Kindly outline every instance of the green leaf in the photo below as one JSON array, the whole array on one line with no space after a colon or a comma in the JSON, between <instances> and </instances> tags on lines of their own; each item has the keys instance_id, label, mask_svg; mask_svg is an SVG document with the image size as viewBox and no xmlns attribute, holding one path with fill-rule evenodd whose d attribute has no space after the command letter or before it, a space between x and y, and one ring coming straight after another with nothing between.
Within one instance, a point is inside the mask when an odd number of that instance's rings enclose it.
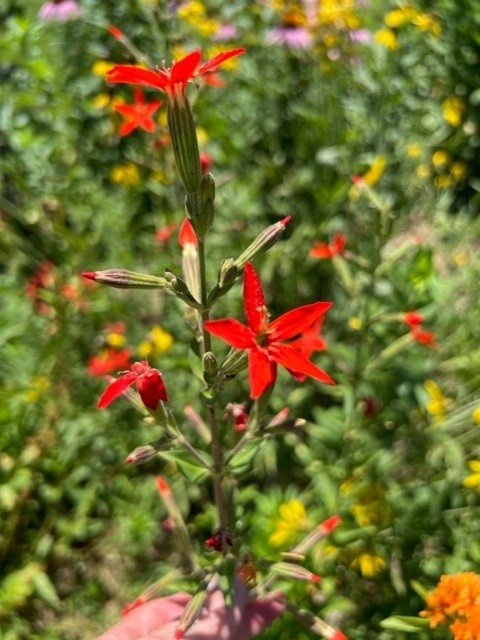
<instances>
[{"instance_id":1,"label":"green leaf","mask_svg":"<svg viewBox=\"0 0 480 640\"><path fill-rule=\"evenodd\" d=\"M208 475L208 471L190 452L182 450L175 451L163 451L158 453L164 459L177 465L179 469L189 482L198 482L204 479ZM205 459L207 463L211 464L211 460L209 456L202 451L202 455Z\"/></svg>"},{"instance_id":2,"label":"green leaf","mask_svg":"<svg viewBox=\"0 0 480 640\"><path fill-rule=\"evenodd\" d=\"M236 455L232 459L229 463L229 466L233 473L241 473L247 470L247 469L251 464L255 456L264 445L267 439L255 438L248 441Z\"/></svg>"},{"instance_id":3,"label":"green leaf","mask_svg":"<svg viewBox=\"0 0 480 640\"><path fill-rule=\"evenodd\" d=\"M380 622L381 627L387 629L398 631L411 632L419 632L429 627L429 623L427 619L410 616L392 616Z\"/></svg>"},{"instance_id":4,"label":"green leaf","mask_svg":"<svg viewBox=\"0 0 480 640\"><path fill-rule=\"evenodd\" d=\"M58 610L60 609L60 601L58 595L54 586L47 574L43 572L39 572L33 578L33 582L36 594L41 599L53 609Z\"/></svg>"}]
</instances>

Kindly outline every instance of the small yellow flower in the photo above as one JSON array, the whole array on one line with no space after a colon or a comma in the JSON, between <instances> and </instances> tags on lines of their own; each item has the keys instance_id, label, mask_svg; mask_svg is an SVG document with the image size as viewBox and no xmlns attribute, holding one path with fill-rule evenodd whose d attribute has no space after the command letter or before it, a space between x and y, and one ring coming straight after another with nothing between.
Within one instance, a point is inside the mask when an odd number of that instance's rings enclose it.
<instances>
[{"instance_id":1,"label":"small yellow flower","mask_svg":"<svg viewBox=\"0 0 480 640\"><path fill-rule=\"evenodd\" d=\"M115 63L110 62L103 60L97 60L93 65L91 69L92 73L99 76L104 77L108 71L110 71L115 65Z\"/></svg>"},{"instance_id":2,"label":"small yellow flower","mask_svg":"<svg viewBox=\"0 0 480 640\"><path fill-rule=\"evenodd\" d=\"M113 183L118 184L125 186L134 186L140 183L140 177L137 166L132 163L128 163L123 165L115 165L112 169L110 173L110 179Z\"/></svg>"},{"instance_id":3,"label":"small yellow flower","mask_svg":"<svg viewBox=\"0 0 480 640\"><path fill-rule=\"evenodd\" d=\"M428 413L433 416L436 422L442 421L445 418L447 409L451 404L451 399L444 396L444 395L437 383L430 379L424 381L424 387L429 397L425 407Z\"/></svg>"},{"instance_id":4,"label":"small yellow flower","mask_svg":"<svg viewBox=\"0 0 480 640\"><path fill-rule=\"evenodd\" d=\"M468 462L468 466L473 473L465 477L463 481L463 486L467 488L475 488L480 491L480 460L473 460Z\"/></svg>"},{"instance_id":5,"label":"small yellow flower","mask_svg":"<svg viewBox=\"0 0 480 640\"><path fill-rule=\"evenodd\" d=\"M44 376L38 376L31 379L31 387L27 390L25 394L25 398L26 402L33 403L37 402L42 395L50 388L50 382L48 378Z\"/></svg>"},{"instance_id":6,"label":"small yellow flower","mask_svg":"<svg viewBox=\"0 0 480 640\"><path fill-rule=\"evenodd\" d=\"M166 172L162 170L158 170L153 172L152 171L151 178L152 180L165 184L169 184L170 180Z\"/></svg>"},{"instance_id":7,"label":"small yellow flower","mask_svg":"<svg viewBox=\"0 0 480 640\"><path fill-rule=\"evenodd\" d=\"M359 200L361 196L361 192L359 188L355 185L353 185L349 188L348 195L349 199L354 202L358 201Z\"/></svg>"},{"instance_id":8,"label":"small yellow flower","mask_svg":"<svg viewBox=\"0 0 480 640\"><path fill-rule=\"evenodd\" d=\"M358 316L354 316L349 319L348 324L349 328L355 331L359 331L362 327L362 320Z\"/></svg>"},{"instance_id":9,"label":"small yellow flower","mask_svg":"<svg viewBox=\"0 0 480 640\"><path fill-rule=\"evenodd\" d=\"M375 41L384 46L390 50L394 50L398 49L399 45L395 32L389 28L385 28L380 30L375 33L374 37Z\"/></svg>"},{"instance_id":10,"label":"small yellow flower","mask_svg":"<svg viewBox=\"0 0 480 640\"><path fill-rule=\"evenodd\" d=\"M455 180L452 175L439 175L441 176L437 176L434 180L434 183L437 188L445 188L453 186L455 184Z\"/></svg>"},{"instance_id":11,"label":"small yellow flower","mask_svg":"<svg viewBox=\"0 0 480 640\"><path fill-rule=\"evenodd\" d=\"M450 161L451 157L448 151L443 149L439 149L433 153L432 158L432 162L435 167L440 167L446 165Z\"/></svg>"},{"instance_id":12,"label":"small yellow flower","mask_svg":"<svg viewBox=\"0 0 480 640\"><path fill-rule=\"evenodd\" d=\"M457 267L462 267L469 263L469 254L464 250L456 250L452 256L452 259L454 263Z\"/></svg>"},{"instance_id":13,"label":"small yellow flower","mask_svg":"<svg viewBox=\"0 0 480 640\"><path fill-rule=\"evenodd\" d=\"M198 127L197 130L197 137L199 145L203 145L209 140L209 136L205 129L201 128L203 127Z\"/></svg>"},{"instance_id":14,"label":"small yellow flower","mask_svg":"<svg viewBox=\"0 0 480 640\"><path fill-rule=\"evenodd\" d=\"M389 11L385 16L384 20L386 25L390 28L397 28L402 26L408 22L413 18L414 13L411 7L405 6Z\"/></svg>"},{"instance_id":15,"label":"small yellow flower","mask_svg":"<svg viewBox=\"0 0 480 640\"><path fill-rule=\"evenodd\" d=\"M386 164L386 158L383 156L376 156L370 168L362 177L363 180L367 185L372 186L378 182L382 176L385 170Z\"/></svg>"},{"instance_id":16,"label":"small yellow flower","mask_svg":"<svg viewBox=\"0 0 480 640\"><path fill-rule=\"evenodd\" d=\"M126 340L125 335L119 333L111 332L106 335L105 341L107 345L116 348L120 348L125 345Z\"/></svg>"},{"instance_id":17,"label":"small yellow flower","mask_svg":"<svg viewBox=\"0 0 480 640\"><path fill-rule=\"evenodd\" d=\"M416 143L409 143L406 150L408 156L414 158L414 157L418 157L422 154L422 149L420 145Z\"/></svg>"},{"instance_id":18,"label":"small yellow flower","mask_svg":"<svg viewBox=\"0 0 480 640\"><path fill-rule=\"evenodd\" d=\"M386 563L384 559L377 554L367 553L361 553L351 562L350 567L359 569L359 570L363 577L371 578L383 571L386 567Z\"/></svg>"},{"instance_id":19,"label":"small yellow flower","mask_svg":"<svg viewBox=\"0 0 480 640\"><path fill-rule=\"evenodd\" d=\"M442 104L443 118L453 127L458 128L461 124L463 120L463 116L465 111L465 104L462 98L454 95L455 96L450 96L445 99Z\"/></svg>"},{"instance_id":20,"label":"small yellow flower","mask_svg":"<svg viewBox=\"0 0 480 640\"><path fill-rule=\"evenodd\" d=\"M435 18L430 15L420 12L416 12L415 16L413 17L412 22L421 31L429 31L437 39L441 34L441 27L439 23Z\"/></svg>"},{"instance_id":21,"label":"small yellow flower","mask_svg":"<svg viewBox=\"0 0 480 640\"><path fill-rule=\"evenodd\" d=\"M173 344L173 336L158 325L151 329L147 340L144 341L139 345L138 350L140 357L144 358L150 356L158 356L170 350Z\"/></svg>"},{"instance_id":22,"label":"small yellow flower","mask_svg":"<svg viewBox=\"0 0 480 640\"><path fill-rule=\"evenodd\" d=\"M275 547L283 546L294 541L298 533L307 525L305 505L297 499L293 499L280 505L279 510L280 517L275 520L275 528L269 538L269 544Z\"/></svg>"},{"instance_id":23,"label":"small yellow flower","mask_svg":"<svg viewBox=\"0 0 480 640\"><path fill-rule=\"evenodd\" d=\"M429 166L425 164L421 164L417 166L415 170L415 174L420 178L424 179L429 177L431 173Z\"/></svg>"},{"instance_id":24,"label":"small yellow flower","mask_svg":"<svg viewBox=\"0 0 480 640\"><path fill-rule=\"evenodd\" d=\"M466 167L466 163L462 161L457 161L451 164L451 174L455 181L461 181L465 179L467 171Z\"/></svg>"},{"instance_id":25,"label":"small yellow flower","mask_svg":"<svg viewBox=\"0 0 480 640\"><path fill-rule=\"evenodd\" d=\"M474 424L479 425L480 425L480 406L479 406L475 408L472 413L472 420Z\"/></svg>"},{"instance_id":26,"label":"small yellow flower","mask_svg":"<svg viewBox=\"0 0 480 640\"><path fill-rule=\"evenodd\" d=\"M106 93L100 93L94 98L92 103L94 107L98 109L102 109L110 105L111 100L110 96Z\"/></svg>"}]
</instances>

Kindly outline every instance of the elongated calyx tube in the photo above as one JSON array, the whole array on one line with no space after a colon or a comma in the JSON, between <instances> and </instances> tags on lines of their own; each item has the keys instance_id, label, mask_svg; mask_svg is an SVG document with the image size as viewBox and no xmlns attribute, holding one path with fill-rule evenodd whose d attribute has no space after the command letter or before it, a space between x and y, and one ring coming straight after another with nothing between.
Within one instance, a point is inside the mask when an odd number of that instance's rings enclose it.
<instances>
[{"instance_id":1,"label":"elongated calyx tube","mask_svg":"<svg viewBox=\"0 0 480 640\"><path fill-rule=\"evenodd\" d=\"M87 272L83 272L82 276L87 279L91 280L95 282L117 288L136 289L163 289L167 287L167 281L165 278L147 274L140 273L119 268L114 268L101 271Z\"/></svg>"},{"instance_id":2,"label":"elongated calyx tube","mask_svg":"<svg viewBox=\"0 0 480 640\"><path fill-rule=\"evenodd\" d=\"M291 220L293 216L286 216L285 218L263 230L257 237L243 252L235 261L236 266L241 269L247 261L252 261L272 247L281 237L287 225Z\"/></svg>"}]
</instances>

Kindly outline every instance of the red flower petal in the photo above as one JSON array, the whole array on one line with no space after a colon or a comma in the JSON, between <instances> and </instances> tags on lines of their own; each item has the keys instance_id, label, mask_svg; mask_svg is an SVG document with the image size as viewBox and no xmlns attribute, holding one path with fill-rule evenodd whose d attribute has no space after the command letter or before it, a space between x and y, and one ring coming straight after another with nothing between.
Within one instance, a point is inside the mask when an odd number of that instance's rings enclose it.
<instances>
[{"instance_id":1,"label":"red flower petal","mask_svg":"<svg viewBox=\"0 0 480 640\"><path fill-rule=\"evenodd\" d=\"M277 368L275 362L269 359L266 350L259 348L251 350L248 355L249 367L249 373L250 397L253 399L260 397L269 386L275 382Z\"/></svg>"},{"instance_id":2,"label":"red flower petal","mask_svg":"<svg viewBox=\"0 0 480 640\"><path fill-rule=\"evenodd\" d=\"M200 66L196 75L200 75L212 70L227 60L235 56L240 55L247 51L243 48L239 48L232 50L228 51L218 54Z\"/></svg>"},{"instance_id":3,"label":"red flower petal","mask_svg":"<svg viewBox=\"0 0 480 640\"><path fill-rule=\"evenodd\" d=\"M131 371L110 383L103 393L96 406L100 409L104 409L114 400L119 396L136 380L137 376L135 372Z\"/></svg>"},{"instance_id":4,"label":"red flower petal","mask_svg":"<svg viewBox=\"0 0 480 640\"><path fill-rule=\"evenodd\" d=\"M285 344L275 344L269 346L268 351L270 356L277 362L286 368L301 374L304 374L329 384L335 384L331 377L298 352L295 348Z\"/></svg>"},{"instance_id":5,"label":"red flower petal","mask_svg":"<svg viewBox=\"0 0 480 640\"><path fill-rule=\"evenodd\" d=\"M203 326L213 335L219 337L235 348L242 349L248 349L253 348L256 344L255 336L249 327L246 326L234 318L228 318L224 319L206 321Z\"/></svg>"},{"instance_id":6,"label":"red flower petal","mask_svg":"<svg viewBox=\"0 0 480 640\"><path fill-rule=\"evenodd\" d=\"M115 65L106 75L106 81L113 83L129 83L142 85L164 90L169 84L168 78L164 72L160 71L154 71L133 65Z\"/></svg>"},{"instance_id":7,"label":"red flower petal","mask_svg":"<svg viewBox=\"0 0 480 640\"><path fill-rule=\"evenodd\" d=\"M311 249L310 248L309 255L312 257L322 259L326 259L331 258L333 254L330 246L326 243L320 241L315 243Z\"/></svg>"},{"instance_id":8,"label":"red flower petal","mask_svg":"<svg viewBox=\"0 0 480 640\"><path fill-rule=\"evenodd\" d=\"M425 319L423 315L415 311L410 311L412 312L406 312L404 315L403 320L408 326L413 327L419 325L424 322Z\"/></svg>"},{"instance_id":9,"label":"red flower petal","mask_svg":"<svg viewBox=\"0 0 480 640\"><path fill-rule=\"evenodd\" d=\"M157 408L160 400L168 401L166 390L160 372L156 369L149 367L144 374L139 375L136 381L136 385L143 402L147 408L154 410Z\"/></svg>"},{"instance_id":10,"label":"red flower petal","mask_svg":"<svg viewBox=\"0 0 480 640\"><path fill-rule=\"evenodd\" d=\"M332 305L332 302L318 302L293 309L283 314L270 323L269 327L270 333L269 338L269 342L274 342L285 339L292 338L301 334L308 329L318 320L319 320Z\"/></svg>"},{"instance_id":11,"label":"red flower petal","mask_svg":"<svg viewBox=\"0 0 480 640\"><path fill-rule=\"evenodd\" d=\"M332 252L334 255L337 254L342 253L346 245L346 238L344 234L340 232L336 232L334 236L332 244Z\"/></svg>"},{"instance_id":12,"label":"red flower petal","mask_svg":"<svg viewBox=\"0 0 480 640\"><path fill-rule=\"evenodd\" d=\"M185 84L194 77L196 69L201 59L201 50L196 50L177 62L174 63L170 73L170 86L173 87L177 83Z\"/></svg>"},{"instance_id":13,"label":"red flower petal","mask_svg":"<svg viewBox=\"0 0 480 640\"><path fill-rule=\"evenodd\" d=\"M136 122L134 120L130 120L125 122L120 126L119 133L121 137L128 135L138 126Z\"/></svg>"},{"instance_id":14,"label":"red flower petal","mask_svg":"<svg viewBox=\"0 0 480 640\"><path fill-rule=\"evenodd\" d=\"M265 329L267 325L267 311L264 294L261 282L251 263L246 262L244 268L244 289L243 294L244 304L244 308L248 324L252 331L257 335Z\"/></svg>"}]
</instances>

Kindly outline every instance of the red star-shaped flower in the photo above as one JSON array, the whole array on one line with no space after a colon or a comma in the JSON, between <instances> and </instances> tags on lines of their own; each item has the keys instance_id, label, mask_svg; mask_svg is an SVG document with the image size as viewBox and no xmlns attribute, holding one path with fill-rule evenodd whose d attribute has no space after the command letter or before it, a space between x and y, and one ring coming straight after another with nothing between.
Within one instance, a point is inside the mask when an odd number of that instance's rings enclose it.
<instances>
[{"instance_id":1,"label":"red star-shaped flower","mask_svg":"<svg viewBox=\"0 0 480 640\"><path fill-rule=\"evenodd\" d=\"M333 240L330 244L318 241L312 247L309 252L310 256L321 259L329 259L336 255L343 253L346 245L346 238L344 234L338 232L334 234Z\"/></svg>"},{"instance_id":2,"label":"red star-shaped flower","mask_svg":"<svg viewBox=\"0 0 480 640\"><path fill-rule=\"evenodd\" d=\"M233 318L206 321L205 327L210 333L223 339L234 348L247 350L248 354L251 397L256 400L276 380L277 364L282 365L295 374L309 376L330 384L334 383L328 374L313 364L295 344L283 341L298 338L312 328L331 306L331 302L318 302L296 308L269 322L263 289L260 280L251 263L246 262L244 269L244 289L243 293L244 305L248 326Z\"/></svg>"},{"instance_id":3,"label":"red star-shaped flower","mask_svg":"<svg viewBox=\"0 0 480 640\"><path fill-rule=\"evenodd\" d=\"M150 133L154 131L156 127L155 122L152 117L155 112L163 103L161 100L152 101L147 103L144 99L144 95L141 89L135 88L135 102L132 104L115 104L113 109L125 117L125 121L120 127L119 132L121 136L125 136L131 133L135 128L139 127Z\"/></svg>"},{"instance_id":4,"label":"red star-shaped flower","mask_svg":"<svg viewBox=\"0 0 480 640\"><path fill-rule=\"evenodd\" d=\"M178 95L183 95L188 82L196 78L212 72L221 64L231 58L245 52L243 47L220 53L201 65L201 50L195 50L180 60L174 63L171 68L167 68L152 70L133 65L116 65L108 72L106 78L108 82L129 83L152 87L165 92L172 101Z\"/></svg>"},{"instance_id":5,"label":"red star-shaped flower","mask_svg":"<svg viewBox=\"0 0 480 640\"><path fill-rule=\"evenodd\" d=\"M168 399L166 391L161 374L158 369L151 368L145 360L141 362L135 362L126 373L111 382L105 390L100 399L97 405L99 409L104 409L134 383L135 383L142 400L146 407L153 410L156 409L160 400L167 401Z\"/></svg>"}]
</instances>

